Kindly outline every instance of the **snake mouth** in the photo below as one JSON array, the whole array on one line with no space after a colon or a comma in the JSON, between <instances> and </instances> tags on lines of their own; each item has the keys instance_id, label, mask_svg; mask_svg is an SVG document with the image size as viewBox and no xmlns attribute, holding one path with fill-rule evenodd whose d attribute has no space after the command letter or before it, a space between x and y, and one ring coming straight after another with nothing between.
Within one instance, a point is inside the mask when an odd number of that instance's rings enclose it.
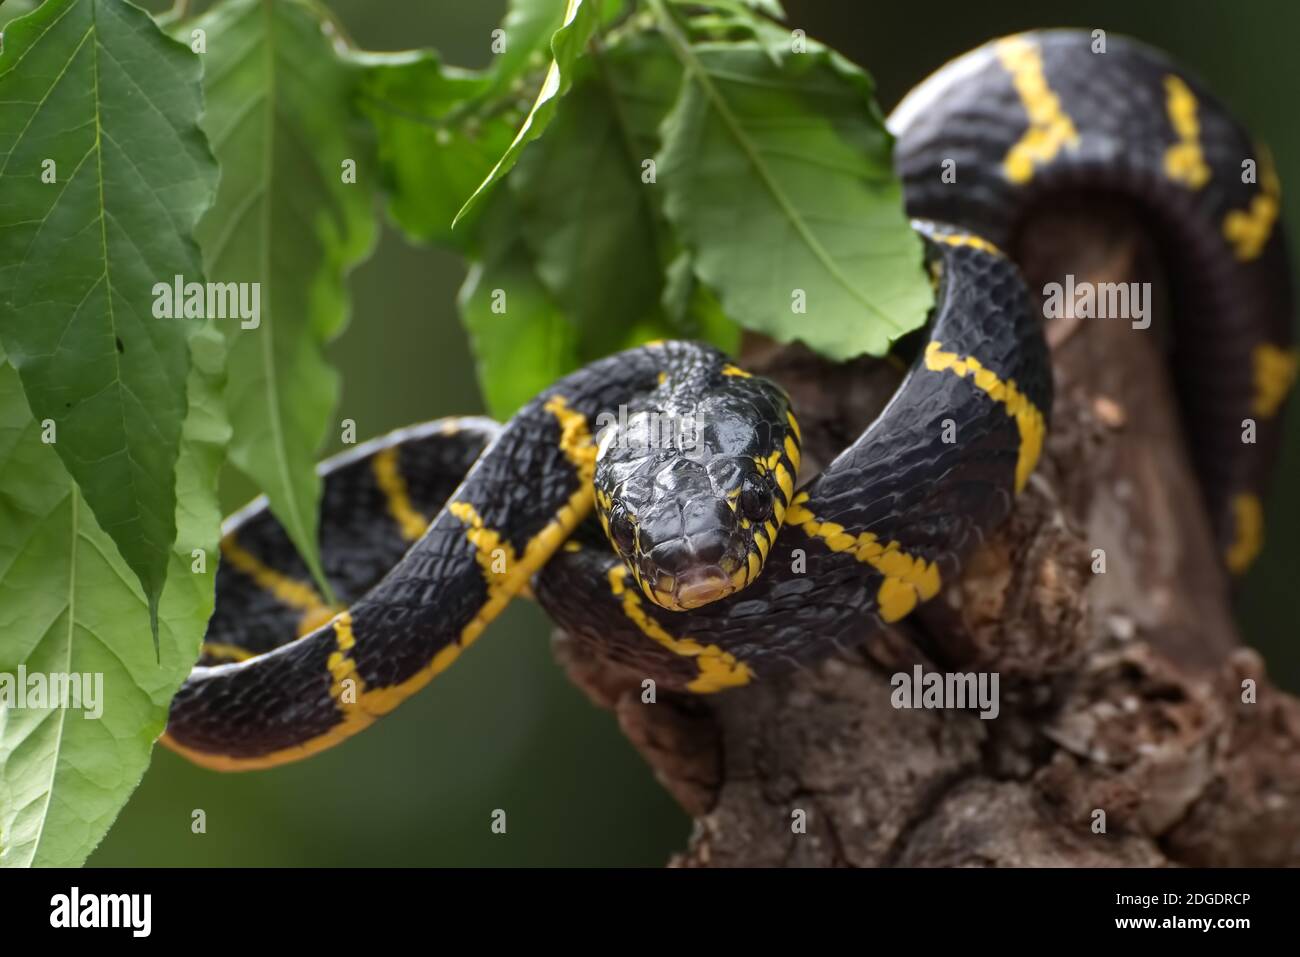
<instances>
[{"instance_id":1,"label":"snake mouth","mask_svg":"<svg viewBox=\"0 0 1300 957\"><path fill-rule=\"evenodd\" d=\"M735 589L734 583L720 566L712 565L690 570L676 577L672 594L674 602L680 609L689 610L700 607L731 594Z\"/></svg>"}]
</instances>

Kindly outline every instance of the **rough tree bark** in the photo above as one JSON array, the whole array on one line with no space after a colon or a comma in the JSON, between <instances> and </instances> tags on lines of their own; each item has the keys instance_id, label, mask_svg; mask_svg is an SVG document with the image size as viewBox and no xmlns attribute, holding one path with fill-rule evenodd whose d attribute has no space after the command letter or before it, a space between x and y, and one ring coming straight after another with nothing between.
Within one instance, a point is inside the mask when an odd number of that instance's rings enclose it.
<instances>
[{"instance_id":1,"label":"rough tree bark","mask_svg":"<svg viewBox=\"0 0 1300 957\"><path fill-rule=\"evenodd\" d=\"M616 718L663 784L696 820L689 846L671 861L678 866L911 866L1300 865L1300 702L1270 686L1261 656L1242 646L1231 618L1230 596L1186 454L1158 331L1160 315L1149 332L1134 332L1124 320L1061 319L1049 323L1057 396L1046 453L1010 520L972 557L965 575L909 620L806 672L707 699L682 696L641 704L639 676L591 662L557 634L555 650L574 682ZM1021 231L1017 257L1033 290L1068 273L1094 282L1150 279L1160 271L1137 223L1093 197L1063 201ZM811 476L883 406L902 374L879 360L831 366L803 350L750 342L748 364L787 385L804 422ZM999 672L1002 711L996 720L980 720L974 711L893 709L888 677L919 662L929 670ZM792 833L792 811L807 812L807 833ZM1095 548L1105 550L1106 573L1091 572ZM1255 703L1243 702L1244 680L1257 684ZM1105 811L1105 834L1093 831L1097 809Z\"/></svg>"}]
</instances>

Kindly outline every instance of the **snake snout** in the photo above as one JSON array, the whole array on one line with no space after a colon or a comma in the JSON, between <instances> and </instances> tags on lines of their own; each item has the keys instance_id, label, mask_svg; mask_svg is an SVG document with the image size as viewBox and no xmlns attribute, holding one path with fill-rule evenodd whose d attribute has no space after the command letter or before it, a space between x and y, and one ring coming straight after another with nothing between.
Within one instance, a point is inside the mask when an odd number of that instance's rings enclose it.
<instances>
[{"instance_id":1,"label":"snake snout","mask_svg":"<svg viewBox=\"0 0 1300 957\"><path fill-rule=\"evenodd\" d=\"M735 589L730 578L716 565L693 569L677 578L672 594L677 605L687 610L699 607L727 596Z\"/></svg>"},{"instance_id":2,"label":"snake snout","mask_svg":"<svg viewBox=\"0 0 1300 957\"><path fill-rule=\"evenodd\" d=\"M665 541L659 541L645 556L644 574L647 580L656 582L656 598L661 604L674 610L694 609L727 596L737 589L732 575L743 560L744 544L737 537L735 531L722 523L701 530L681 533Z\"/></svg>"},{"instance_id":3,"label":"snake snout","mask_svg":"<svg viewBox=\"0 0 1300 957\"><path fill-rule=\"evenodd\" d=\"M653 599L664 608L677 611L694 609L730 595L736 587L731 575L724 568L722 561L732 564L723 554L721 547L706 549L705 554L716 555L721 560L706 560L690 543L688 539L680 539L658 548L649 556L650 570L648 580L656 582Z\"/></svg>"}]
</instances>

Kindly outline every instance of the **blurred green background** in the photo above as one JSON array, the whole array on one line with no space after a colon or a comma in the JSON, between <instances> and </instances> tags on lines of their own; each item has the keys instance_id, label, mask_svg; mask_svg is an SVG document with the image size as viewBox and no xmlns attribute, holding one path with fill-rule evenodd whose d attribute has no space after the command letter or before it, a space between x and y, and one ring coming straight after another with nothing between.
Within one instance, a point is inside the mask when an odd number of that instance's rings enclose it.
<instances>
[{"instance_id":1,"label":"blurred green background","mask_svg":"<svg viewBox=\"0 0 1300 957\"><path fill-rule=\"evenodd\" d=\"M431 687L365 733L308 761L264 772L227 776L201 770L160 747L143 783L90 863L97 865L656 865L684 843L689 825L606 715L568 685L549 655L547 622L534 605L517 602L478 645ZM787 0L791 23L835 46L874 73L884 109L945 60L992 37L1030 27L1075 26L1128 33L1166 49L1210 84L1275 151L1283 183L1300 184L1300 127L1294 119L1300 86L1292 45L1300 26L1300 4L1277 0L1247 2L996 2L877 3ZM355 272L353 323L329 351L345 380L339 418L352 417L365 438L414 421L483 410L465 340L455 315L455 295L464 271L450 254L410 247L387 229L372 259ZM1242 594L1241 616L1249 640L1265 652L1276 680L1300 689L1300 651L1297 644L1300 507L1292 494L1300 477L1300 417L1292 404L1287 456L1269 508L1270 542ZM370 49L439 48L450 63L483 66L505 0L331 0L357 43ZM252 495L248 485L232 475L223 486L224 505L233 509ZM499 807L507 812L507 834L490 833L491 813ZM191 834L191 811L206 811L207 834ZM1300 222L1295 192L1284 194L1289 223Z\"/></svg>"}]
</instances>

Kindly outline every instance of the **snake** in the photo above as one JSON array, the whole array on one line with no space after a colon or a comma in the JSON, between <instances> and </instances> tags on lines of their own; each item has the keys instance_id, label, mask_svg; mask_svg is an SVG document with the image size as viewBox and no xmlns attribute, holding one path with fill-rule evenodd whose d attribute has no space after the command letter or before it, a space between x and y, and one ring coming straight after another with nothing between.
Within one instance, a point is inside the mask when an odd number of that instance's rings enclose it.
<instances>
[{"instance_id":1,"label":"snake","mask_svg":"<svg viewBox=\"0 0 1300 957\"><path fill-rule=\"evenodd\" d=\"M1043 453L1053 399L1052 368L1040 310L1009 251L1028 217L1070 191L1117 197L1139 212L1158 242L1178 323L1169 359L1196 473L1226 572L1241 574L1261 548L1265 481L1278 446L1281 407L1296 376L1292 294L1276 169L1268 153L1197 79L1138 41L1065 30L1024 33L992 41L948 63L909 93L889 116L895 166L934 288L934 305L897 390L875 420L816 475L800 474L803 436L788 394L708 344L676 340L648 343L592 362L553 383L504 423L477 417L448 418L391 433L321 464L320 544L322 569L333 595L324 595L263 498L232 516L223 527L215 603L198 662L172 701L163 743L201 765L223 771L267 768L318 753L365 729L447 669L515 596L530 595L585 654L629 668L658 687L687 694L732 693L827 657L904 618L961 576L963 562L1009 515Z\"/></svg>"}]
</instances>

